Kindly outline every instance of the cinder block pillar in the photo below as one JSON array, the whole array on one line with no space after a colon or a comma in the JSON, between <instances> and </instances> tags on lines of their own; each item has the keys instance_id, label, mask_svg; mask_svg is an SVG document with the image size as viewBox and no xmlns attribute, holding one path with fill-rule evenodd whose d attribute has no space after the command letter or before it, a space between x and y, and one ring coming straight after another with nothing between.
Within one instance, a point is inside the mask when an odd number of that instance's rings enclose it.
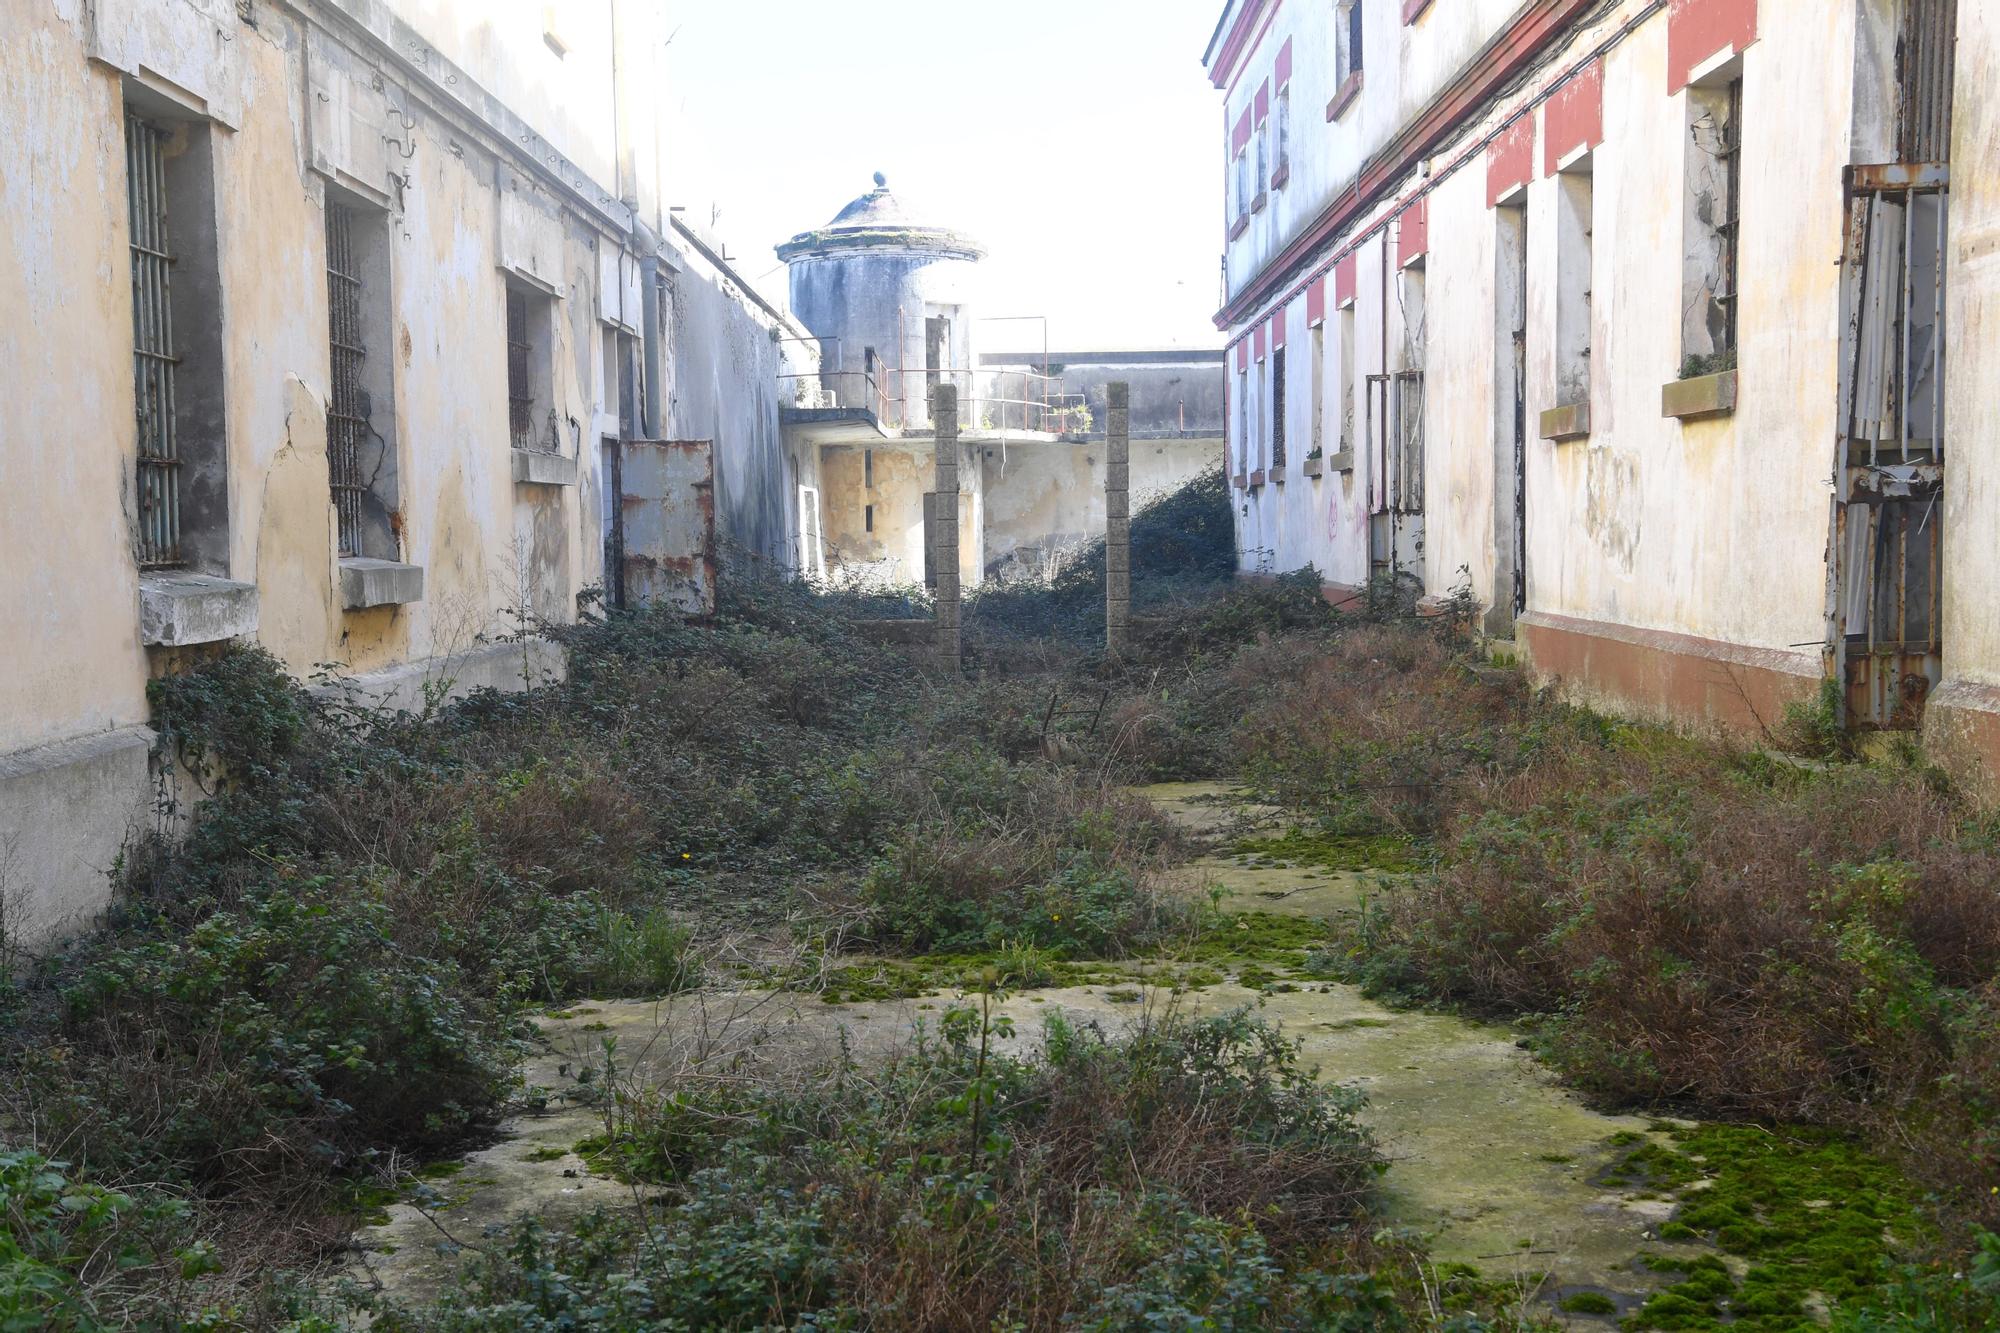
<instances>
[{"instance_id":1,"label":"cinder block pillar","mask_svg":"<svg viewBox=\"0 0 2000 1333\"><path fill-rule=\"evenodd\" d=\"M1106 543L1106 642L1109 653L1118 657L1128 649L1130 626L1130 552L1131 540L1129 498L1129 387L1124 381L1107 384L1107 447L1105 489L1107 522Z\"/></svg>"},{"instance_id":2,"label":"cinder block pillar","mask_svg":"<svg viewBox=\"0 0 2000 1333\"><path fill-rule=\"evenodd\" d=\"M935 479L933 496L933 561L936 628L935 647L940 666L955 673L960 669L962 648L960 614L959 523L959 432L956 387L942 382L932 389L931 410L935 441Z\"/></svg>"}]
</instances>

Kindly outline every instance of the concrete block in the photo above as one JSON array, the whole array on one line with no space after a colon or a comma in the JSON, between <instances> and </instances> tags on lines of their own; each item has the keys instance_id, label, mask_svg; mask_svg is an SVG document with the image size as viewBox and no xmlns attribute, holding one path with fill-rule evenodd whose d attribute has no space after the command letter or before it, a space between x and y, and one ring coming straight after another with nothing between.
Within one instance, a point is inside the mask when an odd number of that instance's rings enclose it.
<instances>
[{"instance_id":1,"label":"concrete block","mask_svg":"<svg viewBox=\"0 0 2000 1333\"><path fill-rule=\"evenodd\" d=\"M1107 517L1125 518L1129 516L1129 491L1110 491L1105 495Z\"/></svg>"},{"instance_id":2,"label":"concrete block","mask_svg":"<svg viewBox=\"0 0 2000 1333\"><path fill-rule=\"evenodd\" d=\"M112 871L133 833L146 824L155 792L149 759L155 733L144 727L131 726L0 756L0 919L16 942L34 949L87 927L110 903Z\"/></svg>"},{"instance_id":3,"label":"concrete block","mask_svg":"<svg viewBox=\"0 0 2000 1333\"><path fill-rule=\"evenodd\" d=\"M377 559L356 557L340 560L340 581L343 606L349 610L413 603L422 599L425 574L421 566Z\"/></svg>"},{"instance_id":4,"label":"concrete block","mask_svg":"<svg viewBox=\"0 0 2000 1333\"><path fill-rule=\"evenodd\" d=\"M1122 440L1129 439L1129 409L1114 407L1107 411L1106 434L1110 440Z\"/></svg>"},{"instance_id":5,"label":"concrete block","mask_svg":"<svg viewBox=\"0 0 2000 1333\"><path fill-rule=\"evenodd\" d=\"M512 468L514 481L518 484L561 486L575 485L577 478L577 463L574 458L539 450L512 449Z\"/></svg>"},{"instance_id":6,"label":"concrete block","mask_svg":"<svg viewBox=\"0 0 2000 1333\"><path fill-rule=\"evenodd\" d=\"M1111 543L1106 550L1106 561L1107 571L1113 573L1130 573L1130 556L1129 547Z\"/></svg>"},{"instance_id":7,"label":"concrete block","mask_svg":"<svg viewBox=\"0 0 2000 1333\"><path fill-rule=\"evenodd\" d=\"M1309 477L1319 477L1323 475L1326 460L1323 456L1316 458L1310 457L1302 461L1302 474Z\"/></svg>"},{"instance_id":8,"label":"concrete block","mask_svg":"<svg viewBox=\"0 0 2000 1333\"><path fill-rule=\"evenodd\" d=\"M1690 419L1731 413L1736 406L1737 390L1737 370L1727 370L1720 373L1667 382L1662 391L1662 416Z\"/></svg>"},{"instance_id":9,"label":"concrete block","mask_svg":"<svg viewBox=\"0 0 2000 1333\"><path fill-rule=\"evenodd\" d=\"M1588 402L1580 402L1545 410L1540 414L1540 438L1558 441L1564 441L1587 437L1590 431L1590 415Z\"/></svg>"},{"instance_id":10,"label":"concrete block","mask_svg":"<svg viewBox=\"0 0 2000 1333\"><path fill-rule=\"evenodd\" d=\"M1129 491L1130 479L1130 466L1128 462L1111 461L1106 464L1105 486L1107 490L1118 491Z\"/></svg>"},{"instance_id":11,"label":"concrete block","mask_svg":"<svg viewBox=\"0 0 2000 1333\"><path fill-rule=\"evenodd\" d=\"M160 574L141 577L139 613L141 641L148 646L179 646L218 642L255 633L259 622L258 591L254 585L199 574Z\"/></svg>"}]
</instances>

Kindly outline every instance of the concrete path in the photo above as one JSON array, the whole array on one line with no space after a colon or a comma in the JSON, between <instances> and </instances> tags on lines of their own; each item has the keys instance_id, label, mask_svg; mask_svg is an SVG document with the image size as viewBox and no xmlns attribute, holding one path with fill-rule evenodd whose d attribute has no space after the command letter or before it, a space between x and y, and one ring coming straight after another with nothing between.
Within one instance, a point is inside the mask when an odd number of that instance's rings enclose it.
<instances>
[{"instance_id":1,"label":"concrete path","mask_svg":"<svg viewBox=\"0 0 2000 1333\"><path fill-rule=\"evenodd\" d=\"M1671 1204L1591 1182L1614 1157L1613 1134L1650 1132L1644 1119L1598 1114L1554 1083L1509 1030L1445 1015L1387 1009L1341 983L1306 981L1274 994L1247 989L1234 979L1181 994L1122 985L1053 988L1011 995L1003 1008L1017 1020L1017 1049L1037 1040L1040 1014L1055 1006L1114 1031L1165 1005L1211 1013L1249 1004L1303 1043L1304 1058L1326 1080L1360 1088L1369 1098L1365 1117L1393 1161L1383 1186L1386 1219L1425 1235L1438 1263L1462 1262L1560 1298L1585 1289L1603 1292L1629 1312L1657 1282L1631 1262ZM467 1247L492 1245L523 1211L559 1212L634 1201L631 1188L593 1173L573 1146L605 1128L594 1100L610 1063L616 1080L648 1083L720 1062L820 1060L840 1033L863 1055L886 1053L908 1042L917 1019L935 1016L943 997L834 1006L797 992L711 990L667 1000L585 1003L542 1021L544 1045L523 1072L541 1107L506 1121L494 1145L466 1156L461 1170L427 1182L436 1199L389 1206L386 1221L361 1231L355 1277L407 1298L435 1292ZM1182 888L1203 898L1219 887L1222 909L1331 918L1357 911L1374 878L1218 852L1185 867ZM1144 793L1193 836L1226 846L1245 830L1275 827L1278 812L1242 805L1230 790L1211 784L1171 784ZM1608 1328L1613 1318L1572 1317L1577 1327Z\"/></svg>"}]
</instances>

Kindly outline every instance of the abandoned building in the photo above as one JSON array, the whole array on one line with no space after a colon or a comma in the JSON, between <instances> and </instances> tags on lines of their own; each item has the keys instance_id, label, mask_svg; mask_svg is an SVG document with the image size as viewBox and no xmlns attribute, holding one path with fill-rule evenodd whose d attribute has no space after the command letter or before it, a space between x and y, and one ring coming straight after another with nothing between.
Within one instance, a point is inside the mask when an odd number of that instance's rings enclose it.
<instances>
[{"instance_id":1,"label":"abandoned building","mask_svg":"<svg viewBox=\"0 0 2000 1333\"><path fill-rule=\"evenodd\" d=\"M801 478L801 564L835 581L909 586L926 580L925 495L933 484L936 436L929 418L931 390L944 383L957 389L959 404L959 573L965 587L990 578L1045 576L1062 556L1105 532L1103 423L1105 385L1115 378L1132 384L1131 493L1137 501L1171 489L1222 458L1222 362L1218 351L1172 351L1004 354L979 351L984 324L1019 324L1029 316L982 319L976 309L978 244L961 231L912 213L878 172L873 188L842 208L826 226L797 235L777 249L788 270L791 313L808 332L818 369L789 375L783 416Z\"/></svg>"},{"instance_id":2,"label":"abandoned building","mask_svg":"<svg viewBox=\"0 0 2000 1333\"><path fill-rule=\"evenodd\" d=\"M228 640L258 642L301 678L324 673L359 696L403 704L479 684L511 686L554 663L503 634L534 618L572 619L587 588L632 601L700 598L719 539L786 567L797 565L797 487L779 416L782 376L813 366L814 349L672 207L661 186L660 7L646 3L499 6L354 0L61 0L14 9L0 67L0 120L19 129L0 193L7 233L0 260L11 411L0 430L1 550L11 570L0 597L17 646L0 687L0 907L17 937L42 937L101 908L119 849L157 810L146 681Z\"/></svg>"},{"instance_id":3,"label":"abandoned building","mask_svg":"<svg viewBox=\"0 0 2000 1333\"><path fill-rule=\"evenodd\" d=\"M1228 444L1242 568L1250 574L1316 566L1337 598L1388 579L1435 598L1468 587L1493 637L1514 642L1536 675L1594 703L1640 715L1755 734L1835 681L1853 727L1922 730L1935 755L1991 794L2000 780L1999 461L1980 439L2000 398L2000 203L1990 91L2000 44L1995 8L1946 0L1327 0L1227 0L1203 62L1225 105L1224 302L1216 322L1228 332Z\"/></svg>"}]
</instances>

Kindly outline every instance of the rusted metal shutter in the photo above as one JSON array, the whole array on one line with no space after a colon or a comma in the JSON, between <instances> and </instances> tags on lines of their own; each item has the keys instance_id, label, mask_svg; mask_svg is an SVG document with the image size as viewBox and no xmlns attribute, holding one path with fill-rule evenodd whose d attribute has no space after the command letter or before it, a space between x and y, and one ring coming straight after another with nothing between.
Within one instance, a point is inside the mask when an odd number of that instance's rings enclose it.
<instances>
[{"instance_id":1,"label":"rusted metal shutter","mask_svg":"<svg viewBox=\"0 0 2000 1333\"><path fill-rule=\"evenodd\" d=\"M1951 114L1955 61L1956 0L1904 0L1898 45L1898 118L1897 151L1899 160L1906 163L1947 162L1950 152Z\"/></svg>"},{"instance_id":2,"label":"rusted metal shutter","mask_svg":"<svg viewBox=\"0 0 2000 1333\"><path fill-rule=\"evenodd\" d=\"M714 613L717 580L712 442L633 440L622 443L619 471L622 584L626 601L631 606L670 605L689 615L705 616Z\"/></svg>"}]
</instances>

